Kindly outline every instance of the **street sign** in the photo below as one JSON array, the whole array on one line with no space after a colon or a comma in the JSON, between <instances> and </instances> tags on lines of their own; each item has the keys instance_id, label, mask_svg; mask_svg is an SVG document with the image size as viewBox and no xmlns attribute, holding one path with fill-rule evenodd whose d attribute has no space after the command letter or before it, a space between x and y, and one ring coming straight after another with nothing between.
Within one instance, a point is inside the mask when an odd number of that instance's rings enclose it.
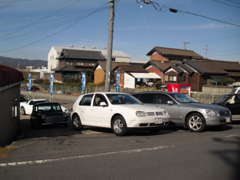
<instances>
[{"instance_id":1,"label":"street sign","mask_svg":"<svg viewBox=\"0 0 240 180\"><path fill-rule=\"evenodd\" d=\"M28 91L31 91L32 89L32 76L30 72L28 75L28 82L29 80L28 85Z\"/></svg>"},{"instance_id":2,"label":"street sign","mask_svg":"<svg viewBox=\"0 0 240 180\"><path fill-rule=\"evenodd\" d=\"M116 72L116 92L120 92L120 77L121 73L120 72Z\"/></svg>"},{"instance_id":3,"label":"street sign","mask_svg":"<svg viewBox=\"0 0 240 180\"><path fill-rule=\"evenodd\" d=\"M54 93L54 75L52 72L50 75L50 88L49 89L51 90L49 91L51 95Z\"/></svg>"},{"instance_id":4,"label":"street sign","mask_svg":"<svg viewBox=\"0 0 240 180\"><path fill-rule=\"evenodd\" d=\"M82 81L81 92L84 93L86 88L86 72L82 72Z\"/></svg>"}]
</instances>

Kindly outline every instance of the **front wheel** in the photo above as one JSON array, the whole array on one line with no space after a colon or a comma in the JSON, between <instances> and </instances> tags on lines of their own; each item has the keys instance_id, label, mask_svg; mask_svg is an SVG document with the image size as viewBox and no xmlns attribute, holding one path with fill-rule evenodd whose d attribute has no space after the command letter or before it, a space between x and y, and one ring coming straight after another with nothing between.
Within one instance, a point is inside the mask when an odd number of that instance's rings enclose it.
<instances>
[{"instance_id":1,"label":"front wheel","mask_svg":"<svg viewBox=\"0 0 240 180\"><path fill-rule=\"evenodd\" d=\"M127 126L125 121L123 117L121 116L117 116L113 119L112 124L112 128L114 133L118 136L123 136L127 134Z\"/></svg>"},{"instance_id":2,"label":"front wheel","mask_svg":"<svg viewBox=\"0 0 240 180\"><path fill-rule=\"evenodd\" d=\"M187 118L187 125L188 129L189 129L194 132L200 132L204 130L206 125L206 122L204 118L201 114L197 113L194 113L190 114Z\"/></svg>"},{"instance_id":3,"label":"front wheel","mask_svg":"<svg viewBox=\"0 0 240 180\"><path fill-rule=\"evenodd\" d=\"M80 119L78 115L74 114L76 115L73 115L72 120L72 124L74 128L74 129L78 130L82 129L82 124Z\"/></svg>"}]
</instances>

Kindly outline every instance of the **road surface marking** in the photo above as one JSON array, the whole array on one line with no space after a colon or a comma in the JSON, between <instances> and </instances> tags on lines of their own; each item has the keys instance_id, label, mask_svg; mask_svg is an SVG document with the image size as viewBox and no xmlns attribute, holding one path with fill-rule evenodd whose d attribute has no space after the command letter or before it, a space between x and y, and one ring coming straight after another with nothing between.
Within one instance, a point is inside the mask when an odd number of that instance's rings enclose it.
<instances>
[{"instance_id":1,"label":"road surface marking","mask_svg":"<svg viewBox=\"0 0 240 180\"><path fill-rule=\"evenodd\" d=\"M48 159L39 160L27 161L10 162L6 163L0 163L0 167L10 167L26 165L32 165L43 164L47 163L60 161L73 160L86 158L90 158L97 157L114 155L119 154L128 154L145 152L154 151L165 149L173 148L176 146L172 145L168 145L170 146L159 146L147 148L134 149L119 151L107 152L103 153L91 154L81 155L65 157L60 158Z\"/></svg>"}]
</instances>

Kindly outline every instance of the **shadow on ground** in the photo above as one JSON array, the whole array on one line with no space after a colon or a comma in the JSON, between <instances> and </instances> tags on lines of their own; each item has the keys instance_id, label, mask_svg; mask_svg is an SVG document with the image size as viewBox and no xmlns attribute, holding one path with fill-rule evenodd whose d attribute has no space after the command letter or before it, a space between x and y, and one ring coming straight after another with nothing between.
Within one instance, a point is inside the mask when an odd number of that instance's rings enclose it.
<instances>
[{"instance_id":1,"label":"shadow on ground","mask_svg":"<svg viewBox=\"0 0 240 180\"><path fill-rule=\"evenodd\" d=\"M231 137L231 139L221 138L213 138L213 141L220 143L225 144L226 148L225 149L221 149L214 151L212 151L212 153L219 157L222 161L232 167L233 171L233 175L231 179L234 180L239 180L240 178L240 169L239 171L240 165L240 136L233 136L235 137ZM229 145L236 145L236 148L229 148Z\"/></svg>"},{"instance_id":2,"label":"shadow on ground","mask_svg":"<svg viewBox=\"0 0 240 180\"><path fill-rule=\"evenodd\" d=\"M43 126L42 128L38 129L32 129L30 125L30 120L28 119L22 119L21 122L21 133L17 140L22 139L32 138L47 137L67 136L70 136L76 134L81 134L81 131L74 130L71 126L72 125L68 125L68 127L66 127L63 125L53 125Z\"/></svg>"}]
</instances>

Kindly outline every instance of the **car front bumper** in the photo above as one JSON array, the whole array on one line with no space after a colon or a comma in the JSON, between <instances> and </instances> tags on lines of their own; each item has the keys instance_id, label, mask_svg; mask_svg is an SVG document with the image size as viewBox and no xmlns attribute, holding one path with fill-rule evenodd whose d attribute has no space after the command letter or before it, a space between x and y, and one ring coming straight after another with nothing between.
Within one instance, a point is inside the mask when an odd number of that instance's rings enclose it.
<instances>
[{"instance_id":1,"label":"car front bumper","mask_svg":"<svg viewBox=\"0 0 240 180\"><path fill-rule=\"evenodd\" d=\"M147 117L143 117L141 118L137 118L130 122L127 122L127 127L130 128L143 128L158 127L163 125L169 122L169 119L166 117L150 117L152 118Z\"/></svg>"},{"instance_id":2,"label":"car front bumper","mask_svg":"<svg viewBox=\"0 0 240 180\"><path fill-rule=\"evenodd\" d=\"M221 125L227 124L232 122L232 120L231 116L220 116L218 117L209 117L205 118L206 120L206 124L210 126Z\"/></svg>"}]
</instances>

